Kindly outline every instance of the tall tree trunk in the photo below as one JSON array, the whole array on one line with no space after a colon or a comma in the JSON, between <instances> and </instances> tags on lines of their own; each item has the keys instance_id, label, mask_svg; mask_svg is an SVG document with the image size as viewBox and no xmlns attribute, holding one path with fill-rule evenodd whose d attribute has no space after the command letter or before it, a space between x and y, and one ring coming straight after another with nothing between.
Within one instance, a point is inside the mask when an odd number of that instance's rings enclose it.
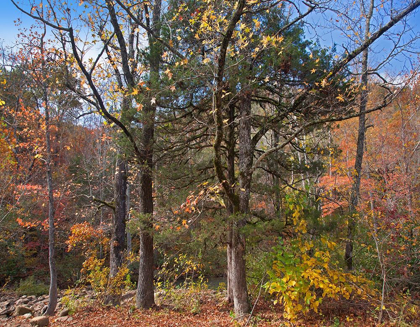
<instances>
[{"instance_id":1,"label":"tall tree trunk","mask_svg":"<svg viewBox=\"0 0 420 327\"><path fill-rule=\"evenodd\" d=\"M152 179L151 167L147 166L141 173L140 206L140 210L142 214L142 218L140 236L140 254L139 271L138 284L136 296L136 304L137 308L147 309L154 305L154 291L153 278L154 266L153 243L153 224L152 220L153 214Z\"/></svg>"},{"instance_id":2,"label":"tall tree trunk","mask_svg":"<svg viewBox=\"0 0 420 327\"><path fill-rule=\"evenodd\" d=\"M115 209L114 220L112 226L110 249L110 279L116 276L123 262L124 257L125 243L126 215L127 217L127 164L124 158L118 158L116 163L115 182Z\"/></svg>"},{"instance_id":3,"label":"tall tree trunk","mask_svg":"<svg viewBox=\"0 0 420 327\"><path fill-rule=\"evenodd\" d=\"M230 280L232 285L235 314L240 317L249 312L249 307L247 295L244 254L245 256L245 238L240 233L241 226L246 222L246 216L241 216L239 198L224 172L223 162L222 145L224 138L223 102L224 76L226 65L226 57L228 48L236 25L241 18L246 4L246 0L240 0L225 32L221 42L217 63L217 74L215 81L217 86L214 94L213 105L215 124L215 136L213 144L214 155L213 162L216 175L223 189L234 209L235 218L241 219L235 222L232 227L231 271ZM239 155L239 167L240 173L244 162L241 158L241 152ZM248 116L245 123L240 123L239 130L241 133L241 127L245 127L247 122L250 124ZM247 138L251 146L250 129L249 127L249 134L243 141ZM240 141L239 147L240 151L242 145Z\"/></svg>"},{"instance_id":4,"label":"tall tree trunk","mask_svg":"<svg viewBox=\"0 0 420 327\"><path fill-rule=\"evenodd\" d=\"M348 232L345 253L345 258L346 266L349 271L353 269L353 246L356 223L355 212L357 208L360 196L360 190L362 167L363 160L365 139L366 123L366 113L365 115L368 99L368 61L369 47L363 51L362 58L362 64L361 87L362 87L360 104L359 109L360 114L359 119L359 123L357 144L356 157L354 169L354 181L351 193L349 211L350 216L348 220ZM370 24L373 13L374 5L374 0L371 0L369 9L366 15L365 30L364 38L366 43L370 36ZM363 8L363 3L361 7Z\"/></svg>"},{"instance_id":5,"label":"tall tree trunk","mask_svg":"<svg viewBox=\"0 0 420 327\"><path fill-rule=\"evenodd\" d=\"M140 210L143 220L140 233L140 255L138 284L136 298L136 307L146 309L154 306L154 289L153 280L154 264L153 239L153 151L156 103L153 99L153 94L149 93L148 103L145 107L143 112L144 116L141 137L141 159L142 163L140 181L141 188L140 193ZM162 50L155 37L148 33L150 53L149 61L150 65L150 89L156 93L159 81L159 73L161 54ZM156 0L153 7L152 28L155 36L159 37L161 25L160 19L161 13L161 0Z\"/></svg>"},{"instance_id":6,"label":"tall tree trunk","mask_svg":"<svg viewBox=\"0 0 420 327\"><path fill-rule=\"evenodd\" d=\"M227 152L228 150L228 178L230 185L234 185L235 181L235 145L236 145L234 121L235 117L235 106L231 105L229 108L228 129ZM228 221L227 246L227 299L228 303L233 303L233 299L232 276L231 277L232 269L232 236L233 224L232 219L234 212L234 208L232 203L229 200L227 206L228 216L229 214Z\"/></svg>"},{"instance_id":7,"label":"tall tree trunk","mask_svg":"<svg viewBox=\"0 0 420 327\"><path fill-rule=\"evenodd\" d=\"M272 174L273 178L274 198L274 207L276 216L280 219L281 217L281 207L280 186L280 181L279 177L275 174ZM278 145L280 141L279 134L275 131L273 131L273 146L277 146ZM275 157L273 161L272 166L275 171L279 171L280 168L278 162Z\"/></svg>"},{"instance_id":8,"label":"tall tree trunk","mask_svg":"<svg viewBox=\"0 0 420 327\"><path fill-rule=\"evenodd\" d=\"M245 260L246 248L246 243L245 236L240 232L246 223L246 219L249 212L249 207L251 178L250 171L252 167L253 155L253 151L251 139L251 99L250 94L246 93L242 99L239 108L240 111L239 130L239 204L238 216L233 226L232 233L232 274L231 272L234 303L234 309L236 317L241 317L248 313L250 309L247 290L246 279L246 264Z\"/></svg>"},{"instance_id":9,"label":"tall tree trunk","mask_svg":"<svg viewBox=\"0 0 420 327\"><path fill-rule=\"evenodd\" d=\"M50 111L47 86L43 83L47 82L43 79L42 83L43 91L43 99L45 130L46 154L46 174L48 194L48 207L49 237L48 245L49 251L49 268L50 274L49 297L48 307L45 313L47 315L53 315L56 308L58 299L57 278L57 274L55 258L55 230L54 219L55 215L54 200L54 191L52 173L52 151L51 147L50 120ZM44 29L40 41L40 49L42 57L42 70L43 78L45 78L47 71L45 66L44 47L44 39L46 35L46 25L44 24Z\"/></svg>"},{"instance_id":10,"label":"tall tree trunk","mask_svg":"<svg viewBox=\"0 0 420 327\"><path fill-rule=\"evenodd\" d=\"M127 183L126 200L127 219L128 222L130 218L130 185L131 184ZM126 232L127 254L128 256L131 254L132 250L132 236L131 232L127 229Z\"/></svg>"},{"instance_id":11,"label":"tall tree trunk","mask_svg":"<svg viewBox=\"0 0 420 327\"><path fill-rule=\"evenodd\" d=\"M55 210L54 208L53 183L51 167L52 163L51 156L51 146L50 123L49 110L48 105L48 101L46 98L45 103L45 124L46 132L45 130L46 142L46 150L47 152L46 159L48 196L48 210L49 232L49 265L50 275L49 296L49 300L48 307L46 311L46 315L53 315L57 305L57 297L58 293L57 286L57 275L55 259L55 229L54 222Z\"/></svg>"}]
</instances>

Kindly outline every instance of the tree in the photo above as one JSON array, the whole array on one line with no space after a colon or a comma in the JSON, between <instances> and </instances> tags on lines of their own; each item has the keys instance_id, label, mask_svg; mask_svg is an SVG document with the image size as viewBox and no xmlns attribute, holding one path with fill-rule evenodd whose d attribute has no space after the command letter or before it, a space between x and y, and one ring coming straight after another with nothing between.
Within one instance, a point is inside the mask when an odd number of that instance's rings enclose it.
<instances>
[{"instance_id":1,"label":"tree","mask_svg":"<svg viewBox=\"0 0 420 327\"><path fill-rule=\"evenodd\" d=\"M46 154L46 173L48 192L48 219L49 241L48 245L49 253L50 280L49 293L49 300L48 307L46 311L46 315L53 315L57 305L58 299L57 278L57 274L55 252L55 218L54 195L54 187L52 175L52 160L51 137L50 128L51 130L49 95L48 86L44 83L48 80L46 72L46 63L44 43L46 35L46 26L44 25L43 33L40 40L40 44L39 48L41 57L41 74L43 75L36 81L42 85L40 85L42 90L42 99L43 101L42 106L44 110Z\"/></svg>"},{"instance_id":2,"label":"tree","mask_svg":"<svg viewBox=\"0 0 420 327\"><path fill-rule=\"evenodd\" d=\"M64 117L59 116L57 108L60 104L63 109L72 109L79 104L60 88L59 73L62 68L60 60L57 60L56 53L48 50L45 27L39 35L34 27L27 35L21 33L21 40L29 49L21 46L16 53L11 53L7 60L15 63L17 67L12 67L9 75L12 76L21 69L26 83L22 89L15 90L13 96L26 100L16 104L22 108L22 119L27 120L25 124L35 123L34 130L29 134L25 129L18 131L21 127L15 122L9 126L16 129L13 142L17 153L25 153L19 150L19 138L22 136L27 138L27 146L32 157L32 161L29 171L31 171L37 160L45 169L45 176L44 180L47 187L47 195L46 199L48 211L47 227L48 233L48 259L50 275L49 303L45 314L53 315L57 304L57 274L55 248L55 236L56 214L58 205L62 203L60 200L56 201L58 190L53 181L53 170L55 162L53 156L53 139L56 134L56 122ZM41 179L15 180L16 186L25 186L29 183L41 183ZM19 117L19 111L8 113L7 120ZM16 160L21 166L22 160L16 154ZM20 217L16 220L23 225L25 224ZM28 222L29 226L35 226ZM31 134L36 135L34 139Z\"/></svg>"},{"instance_id":3,"label":"tree","mask_svg":"<svg viewBox=\"0 0 420 327\"><path fill-rule=\"evenodd\" d=\"M68 74L81 74L84 83L89 86L92 94L86 94L79 90L75 90L81 98L96 109L108 122L116 125L128 143L126 153L139 165L141 186L140 213L142 217L139 282L138 286L137 305L146 309L154 304L153 281L153 240L151 229L153 222L153 180L152 176L153 160L154 118L156 107L156 87L159 81L160 47L158 42L160 30L161 2L141 4L128 8L125 2L107 0L103 1L81 1L85 9L82 13L75 11L75 15L86 24L82 27L92 31L94 40L84 41L78 36L79 31L73 25L71 8L53 1L43 5L30 2L30 10L25 10L12 1L19 8L34 19L39 20L56 30L66 53L68 45L71 49L64 58L73 64ZM85 61L87 44L102 44L96 59ZM116 217L116 224L121 225L115 235L122 235L121 231L126 217L122 217L126 200L115 205L122 209L115 211L122 214ZM107 69L112 69L116 83L108 86L114 89L104 90L101 79L111 77ZM140 47L141 37L140 27L147 33L149 53L148 54ZM111 99L120 104L120 110L111 113L107 104ZM119 239L115 242L110 245L118 244L120 252L123 239ZM117 190L116 194L121 201L124 195ZM128 18L122 14L126 9L130 13ZM103 16L103 9L107 11L108 17ZM106 63L100 62L106 54ZM43 6L48 8L45 13L41 10ZM118 92L114 97L114 90ZM119 258L121 253L114 257ZM124 31L127 26L128 32Z\"/></svg>"},{"instance_id":4,"label":"tree","mask_svg":"<svg viewBox=\"0 0 420 327\"><path fill-rule=\"evenodd\" d=\"M273 33L257 34L261 41L253 43L254 32L257 27L264 31L266 22L258 19L260 13L280 5L277 1L258 4L245 1L238 1L231 5L224 3L215 3L210 6L206 3L196 11L197 17L189 21L196 32L196 37L203 40L203 44L210 44L209 49L204 49L205 56L201 62L205 64L213 61L214 78L208 81L210 86L208 95L213 104L210 110L214 113L214 123L215 137L213 145L214 151L214 166L217 178L232 206L236 217L232 231L232 273L235 313L240 317L248 311L247 294L245 278L245 239L241 231L246 224L249 216L249 206L251 187L254 172L269 155L286 147L299 135L311 127L352 117L351 108L345 104L353 95L351 89L348 94L330 94L330 90L336 90L342 82L339 72L346 68L349 63L402 18L420 5L417 1L373 34L358 47L326 70L321 72L309 83L305 81L297 87L300 92L292 93L294 99L288 102L273 100L273 96L263 97L264 91L272 95L279 85L279 79L273 70L271 77L261 66L246 67L246 54L256 59L252 62L256 64L258 59L273 49L282 48L283 33L296 24L316 9L316 5L307 4L308 10L304 12L297 11L294 17ZM225 168L226 156L223 150L224 134L229 121L227 112L229 103L236 101L239 112L239 131L236 141L238 148L238 185L230 185ZM251 121L259 121L258 117L252 118L252 102L273 103L279 110L278 114L261 119L263 124L251 126ZM280 132L284 140L271 148L264 150L260 145L266 134L275 129L277 123L283 128ZM227 85L232 67L239 66L245 77L231 87ZM179 10L178 19L182 17L184 10L188 17L188 10L183 7ZM216 20L217 24L209 25L209 19ZM331 111L333 105L343 109ZM287 70L286 64L282 69Z\"/></svg>"},{"instance_id":5,"label":"tree","mask_svg":"<svg viewBox=\"0 0 420 327\"><path fill-rule=\"evenodd\" d=\"M412 201L411 192L416 189L417 177L412 171L418 158L415 150L418 143L414 137L415 133L413 128L417 122L418 100L416 96L417 83L415 78L412 83L402 88L393 102L369 118L370 128L366 130L366 136L364 158L365 163L362 169L358 209L359 214L358 227L355 231L354 245L357 246L358 260L361 264L355 265L362 273L371 274L381 290L381 307L388 307L386 300L406 288L414 291L418 286L418 275L412 269L412 265L419 260L415 249L418 245L417 237L411 231L419 222L414 214L418 209L418 203ZM337 157L333 162L332 176L324 176L322 184L330 197L330 202L324 199L324 216L330 216L349 207L353 185L353 167L357 157L358 123L357 118L341 123L333 132L333 139L339 146ZM384 93L380 86L370 82L369 87L370 92L368 106L382 98ZM382 319L381 311L378 320ZM344 237L342 233L337 237Z\"/></svg>"},{"instance_id":6,"label":"tree","mask_svg":"<svg viewBox=\"0 0 420 327\"><path fill-rule=\"evenodd\" d=\"M266 161L281 151L287 167L288 152L305 147L305 137L322 125L361 115L353 112L353 101L358 91L348 74L349 64L375 41L420 5L420 0L411 3L334 63L328 52L302 41L302 23L310 14L323 9L324 3L304 2L286 7L282 1L191 2L187 3L172 2L168 21L162 20L162 5L161 1L131 5L123 0L80 1L87 8L83 13L75 12L59 3L48 2L48 14L44 16L40 8L32 3L31 10L22 10L32 17L45 23L57 32L65 50L70 44L71 54L64 52L67 61L75 65L68 68L70 74L80 75L92 94L79 90L78 95L97 110L110 123L114 124L128 146L122 148L127 159L135 162L140 172L141 191L139 216L141 225L140 271L137 298L138 306L146 308L153 305L153 168L155 121L158 105L172 102L184 104L183 108L194 108L188 114L199 112L201 117L211 117L209 133L204 136L193 134L207 129L190 129L193 139L206 141L214 135L212 143L213 164L216 178L229 203L227 213L231 215L231 222L226 225L230 231L229 261L229 283L232 287L235 315L242 316L249 311L247 295L245 258L246 248L245 227L251 224L252 193L257 171L264 170ZM82 42L72 16L85 20L87 28L93 35L91 40ZM85 58L84 46L101 43L98 55L90 60ZM147 35L148 51L136 45L141 43L140 29ZM189 83L197 85L194 95L188 88ZM182 90L182 99L177 99L178 89ZM177 28L173 31L172 26L186 26L184 30ZM118 110L110 107L109 103L118 104ZM365 112L378 110L378 105Z\"/></svg>"},{"instance_id":7,"label":"tree","mask_svg":"<svg viewBox=\"0 0 420 327\"><path fill-rule=\"evenodd\" d=\"M369 76L376 76L381 82L381 86L385 89L391 90L394 83L381 73L380 69L389 64L396 54L406 51L410 51L411 44L415 41L415 37L407 40L403 38L401 34L388 36L394 41L391 48L387 49L386 55L382 55L379 61L374 63L369 59L369 54L372 50L368 48L363 51L360 63L360 84L359 123L357 147L357 154L354 166L354 182L350 196L348 232L348 239L346 243L345 256L346 265L348 270L353 270L353 242L356 225L356 219L354 216L357 210L360 194L360 188L363 160L366 126L367 119L366 114L369 92L369 86L368 82ZM360 43L366 42L369 38L371 33L371 29L375 27L372 20L380 16L382 22L387 12L397 12L401 8L396 8L393 3L384 3L378 4L373 0L368 2L361 1L352 9L360 12L360 24L365 26L356 27L344 19L347 29L352 33L351 37L356 39ZM402 17L401 31L408 31L409 27ZM395 99L396 93L381 105L384 107ZM380 103L374 103L375 106L380 107ZM346 11L351 12L348 8ZM348 31L346 34L350 36Z\"/></svg>"}]
</instances>

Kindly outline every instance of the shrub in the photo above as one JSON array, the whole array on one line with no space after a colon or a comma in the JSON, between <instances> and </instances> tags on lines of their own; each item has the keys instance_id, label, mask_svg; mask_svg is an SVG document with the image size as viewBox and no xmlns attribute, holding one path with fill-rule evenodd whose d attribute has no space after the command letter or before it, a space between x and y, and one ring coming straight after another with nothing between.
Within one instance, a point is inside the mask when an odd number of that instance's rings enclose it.
<instances>
[{"instance_id":1,"label":"shrub","mask_svg":"<svg viewBox=\"0 0 420 327\"><path fill-rule=\"evenodd\" d=\"M264 287L272 294L275 294L277 298L275 302L279 302L284 305L285 314L285 318L293 320L299 312L306 313L311 309L318 313L318 308L324 298L330 298L337 299L341 297L349 299L351 295L355 293L362 294L362 289L355 286L357 284L363 285L363 280L355 275L349 273L345 273L339 269L335 269L330 266L330 256L329 252L315 249L312 242L305 242L303 243L298 240L294 240L287 245L282 244L274 249L273 254L272 269L268 272L270 280ZM314 252L313 256L307 255L310 250Z\"/></svg>"},{"instance_id":2,"label":"shrub","mask_svg":"<svg viewBox=\"0 0 420 327\"><path fill-rule=\"evenodd\" d=\"M293 220L293 239L286 241L280 240L279 245L273 248L270 262L269 281L264 285L268 292L276 296L276 302L280 302L284 307L284 315L286 319L294 320L298 313L306 313L312 310L318 313L318 307L325 298L339 299L341 297L348 299L356 294L360 296L373 293L369 289L367 280L351 273L344 273L341 268L336 268L337 264L332 262L331 253L337 245L323 237L317 240L308 235L304 210L305 206L297 200L297 203L290 203L289 207Z\"/></svg>"},{"instance_id":3,"label":"shrub","mask_svg":"<svg viewBox=\"0 0 420 327\"><path fill-rule=\"evenodd\" d=\"M49 286L35 280L34 276L30 276L24 280L21 280L18 287L16 289L16 293L19 295L33 295L38 296L46 294L48 294L49 290Z\"/></svg>"}]
</instances>

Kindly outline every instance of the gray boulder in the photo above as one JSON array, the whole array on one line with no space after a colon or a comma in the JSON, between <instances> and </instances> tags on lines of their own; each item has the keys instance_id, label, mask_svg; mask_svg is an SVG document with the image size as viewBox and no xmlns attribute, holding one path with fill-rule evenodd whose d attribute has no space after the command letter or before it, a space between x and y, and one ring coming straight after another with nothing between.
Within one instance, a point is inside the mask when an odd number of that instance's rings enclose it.
<instances>
[{"instance_id":1,"label":"gray boulder","mask_svg":"<svg viewBox=\"0 0 420 327\"><path fill-rule=\"evenodd\" d=\"M61 317L68 316L69 314L69 309L65 309L63 310L60 312L59 312L58 316Z\"/></svg>"},{"instance_id":2,"label":"gray boulder","mask_svg":"<svg viewBox=\"0 0 420 327\"><path fill-rule=\"evenodd\" d=\"M17 316L19 316L29 313L31 313L32 315L33 311L31 308L24 306L17 306L15 309L14 315Z\"/></svg>"},{"instance_id":3,"label":"gray boulder","mask_svg":"<svg viewBox=\"0 0 420 327\"><path fill-rule=\"evenodd\" d=\"M38 316L40 317L36 317L30 320L30 324L33 326L43 327L48 326L49 326L49 317L45 316Z\"/></svg>"}]
</instances>

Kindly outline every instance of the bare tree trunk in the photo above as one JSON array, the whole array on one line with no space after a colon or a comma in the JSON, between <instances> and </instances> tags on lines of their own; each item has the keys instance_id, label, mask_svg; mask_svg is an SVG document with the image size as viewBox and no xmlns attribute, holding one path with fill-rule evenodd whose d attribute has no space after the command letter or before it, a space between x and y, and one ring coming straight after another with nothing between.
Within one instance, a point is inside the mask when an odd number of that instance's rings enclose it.
<instances>
[{"instance_id":1,"label":"bare tree trunk","mask_svg":"<svg viewBox=\"0 0 420 327\"><path fill-rule=\"evenodd\" d=\"M127 217L127 164L125 160L119 157L116 164L115 181L115 209L114 220L112 226L110 249L110 279L116 276L123 262L124 257L125 243L126 215Z\"/></svg>"},{"instance_id":2,"label":"bare tree trunk","mask_svg":"<svg viewBox=\"0 0 420 327\"><path fill-rule=\"evenodd\" d=\"M357 208L360 196L360 186L364 151L366 123L366 113L365 115L368 99L368 60L369 48L367 48L363 51L362 58L362 68L361 85L362 89L359 110L360 114L359 119L359 124L356 157L354 169L355 171L354 181L351 193L349 211L350 216L348 222L348 232L345 253L345 259L347 270L351 271L353 268L353 245L356 226L356 220L354 215ZM365 41L366 43L370 36L370 24L373 13L374 5L374 0L371 0L369 10L366 15L365 30Z\"/></svg>"},{"instance_id":3,"label":"bare tree trunk","mask_svg":"<svg viewBox=\"0 0 420 327\"><path fill-rule=\"evenodd\" d=\"M273 186L275 194L274 197L274 207L276 216L280 219L281 217L281 208L280 185L280 181L279 177L275 174L273 174ZM279 134L275 131L273 131L273 147L278 145L280 141L279 136ZM273 169L276 171L280 170L279 169L279 165L277 160L273 160Z\"/></svg>"},{"instance_id":4,"label":"bare tree trunk","mask_svg":"<svg viewBox=\"0 0 420 327\"><path fill-rule=\"evenodd\" d=\"M48 307L45 313L47 315L53 315L55 311L57 304L58 291L57 284L57 274L55 258L55 230L54 219L55 215L54 200L54 191L52 173L52 151L51 147L50 120L50 111L47 86L43 83L47 82L43 79L42 83L43 91L43 102L45 118L44 117L45 125L46 158L46 174L48 194L48 205L49 239L48 243L49 253L49 268L50 274L49 297ZM40 49L42 57L42 70L43 74L46 74L44 51L44 39L46 35L46 27L44 23L44 30L40 40Z\"/></svg>"},{"instance_id":5,"label":"bare tree trunk","mask_svg":"<svg viewBox=\"0 0 420 327\"><path fill-rule=\"evenodd\" d=\"M231 272L234 303L234 309L236 317L242 317L249 312L250 308L248 298L246 279L246 264L245 260L246 248L246 241L244 236L241 232L241 228L246 224L246 219L249 212L249 206L251 179L250 171L252 167L253 155L253 151L251 139L251 99L250 94L245 94L240 104L239 137L239 205L238 220L234 223L232 231L232 274Z\"/></svg>"},{"instance_id":6,"label":"bare tree trunk","mask_svg":"<svg viewBox=\"0 0 420 327\"><path fill-rule=\"evenodd\" d=\"M141 173L140 205L140 211L142 215L141 219L140 244L140 254L139 271L138 284L136 296L136 304L137 308L147 309L154 305L154 293L153 276L154 266L153 243L153 225L152 221L153 213L153 193L151 163L150 161L148 165ZM153 154L149 153L150 157Z\"/></svg>"},{"instance_id":7,"label":"bare tree trunk","mask_svg":"<svg viewBox=\"0 0 420 327\"><path fill-rule=\"evenodd\" d=\"M153 212L154 208L153 197L153 150L156 103L152 100L153 95L149 94L148 104L144 108L144 115L142 132L141 137L141 160L142 162L140 182L141 187L140 194L140 211L142 215L142 224L140 234L140 255L138 284L136 298L136 307L146 309L154 306L154 289L153 280L154 264L153 241ZM161 53L162 51L154 36L148 33L148 37L150 50L150 56L149 60L150 66L150 89L156 91L159 81L159 72ZM153 31L157 37L160 35L161 21L161 0L155 0L153 8L152 27Z\"/></svg>"},{"instance_id":8,"label":"bare tree trunk","mask_svg":"<svg viewBox=\"0 0 420 327\"><path fill-rule=\"evenodd\" d=\"M228 149L228 177L230 185L234 185L235 181L235 145L236 141L235 136L235 128L234 124L235 114L235 108L233 104L229 109L229 119L227 147ZM232 234L233 226L232 217L234 213L234 208L231 202L228 201L227 209L229 217L228 220L227 248L227 299L228 303L233 303L232 273Z\"/></svg>"},{"instance_id":9,"label":"bare tree trunk","mask_svg":"<svg viewBox=\"0 0 420 327\"><path fill-rule=\"evenodd\" d=\"M227 262L227 302L231 304L232 302L233 304L233 289L232 272L233 268L232 264L232 233L233 225L230 221L228 227L228 229L227 250L226 248Z\"/></svg>"},{"instance_id":10,"label":"bare tree trunk","mask_svg":"<svg viewBox=\"0 0 420 327\"><path fill-rule=\"evenodd\" d=\"M127 222L130 218L130 185L131 184L127 183L126 202L127 218ZM132 236L130 231L128 230L126 230L127 249L127 255L130 255L132 251Z\"/></svg>"},{"instance_id":11,"label":"bare tree trunk","mask_svg":"<svg viewBox=\"0 0 420 327\"><path fill-rule=\"evenodd\" d=\"M47 153L46 160L47 176L48 198L48 209L49 231L49 263L50 277L49 296L49 300L48 307L46 313L48 315L53 315L57 304L57 297L58 293L57 284L57 275L55 259L55 230L54 221L55 211L54 207L53 184L51 166L52 161L51 158L51 146L50 123L49 110L48 106L48 102L46 99L45 112L45 125L46 130L45 134L46 138L46 149Z\"/></svg>"}]
</instances>

